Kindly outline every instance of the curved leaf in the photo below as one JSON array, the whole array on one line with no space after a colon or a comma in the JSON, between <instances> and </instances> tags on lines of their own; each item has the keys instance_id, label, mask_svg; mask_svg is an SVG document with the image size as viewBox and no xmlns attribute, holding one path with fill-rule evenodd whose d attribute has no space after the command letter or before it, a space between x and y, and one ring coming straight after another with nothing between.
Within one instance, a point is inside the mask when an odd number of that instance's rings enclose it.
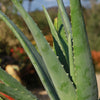
<instances>
[{"instance_id":1,"label":"curved leaf","mask_svg":"<svg viewBox=\"0 0 100 100\"><path fill-rule=\"evenodd\" d=\"M49 96L55 100L58 99L59 100L56 92L51 80L47 70L45 66L44 62L42 58L39 54L35 48L25 36L17 27L10 19L9 21L9 18L1 12L0 11L0 16L6 23L11 29L14 33L17 38L18 38L24 49L28 55L37 72L43 84L47 91Z\"/></svg>"},{"instance_id":2,"label":"curved leaf","mask_svg":"<svg viewBox=\"0 0 100 100\"><path fill-rule=\"evenodd\" d=\"M10 91L7 90L10 89L11 91L11 94L9 94L10 96L16 98L16 100L29 100L27 99L32 100L39 100L34 96L33 95L33 94L27 90L26 89L26 88L21 85L18 81L13 78L2 69L0 67L0 79L3 83L4 81L4 84L0 84L0 91L6 93L10 93ZM18 96L17 96L13 93L18 93L16 92L20 92L16 95L20 95Z\"/></svg>"},{"instance_id":3,"label":"curved leaf","mask_svg":"<svg viewBox=\"0 0 100 100\"><path fill-rule=\"evenodd\" d=\"M75 90L69 78L66 74L66 73L62 67L60 66L62 66L57 58L55 54L52 50L50 46L48 44L40 30L34 22L33 20L28 14L22 7L18 2L17 0L12 0L15 5L19 11L25 21L32 33L32 35L33 35L36 42L41 55L46 65L48 71L55 87L60 99L63 100L69 99L72 100L75 98Z\"/></svg>"}]
</instances>

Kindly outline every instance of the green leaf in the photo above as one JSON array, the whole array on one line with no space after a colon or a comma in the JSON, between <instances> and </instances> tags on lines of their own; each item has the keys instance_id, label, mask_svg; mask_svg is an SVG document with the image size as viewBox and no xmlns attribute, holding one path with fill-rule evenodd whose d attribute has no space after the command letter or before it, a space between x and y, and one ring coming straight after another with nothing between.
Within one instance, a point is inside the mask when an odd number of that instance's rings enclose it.
<instances>
[{"instance_id":1,"label":"green leaf","mask_svg":"<svg viewBox=\"0 0 100 100\"><path fill-rule=\"evenodd\" d=\"M44 62L42 58L39 54L35 48L25 36L20 30L21 29L18 29L16 25L5 15L1 12L0 11L0 16L6 23L11 29L14 33L14 34L18 39L22 45L24 49L29 57L37 72L43 84L47 91L49 96L55 100L58 99L59 100L56 92L50 77L46 68Z\"/></svg>"},{"instance_id":2,"label":"green leaf","mask_svg":"<svg viewBox=\"0 0 100 100\"><path fill-rule=\"evenodd\" d=\"M57 28L58 36L60 40L64 50L63 52L65 52L66 56L65 54L65 58L67 58L68 65L66 64L63 65L65 65L65 69L69 70L67 71L70 75L70 70L69 66L70 68L69 61L69 57L68 44L67 36L64 29L64 26L61 14L60 15L60 10L58 8L58 15L57 24ZM65 60L64 62L62 58L61 57L63 64L65 62ZM66 67L67 67L67 68L66 69Z\"/></svg>"},{"instance_id":3,"label":"green leaf","mask_svg":"<svg viewBox=\"0 0 100 100\"><path fill-rule=\"evenodd\" d=\"M32 35L33 35L36 42L41 55L46 65L48 71L55 87L60 99L63 100L67 100L67 98L71 100L73 100L75 96L75 91L73 86L70 80L66 74L66 73L63 68L62 68L60 63L55 54L52 50L50 46L49 44L48 46L48 44L40 30L34 22L33 20L28 14L17 1L18 0L12 0L15 5L19 11L25 21L32 33Z\"/></svg>"},{"instance_id":4,"label":"green leaf","mask_svg":"<svg viewBox=\"0 0 100 100\"><path fill-rule=\"evenodd\" d=\"M16 100L29 100L27 99L32 100L38 100L34 97L33 99L30 94L26 96L26 93L23 91L17 90L19 89L14 89L4 84L0 84L0 91L4 93L5 93L5 94L10 96ZM7 100L8 100L8 99L7 98Z\"/></svg>"},{"instance_id":5,"label":"green leaf","mask_svg":"<svg viewBox=\"0 0 100 100\"><path fill-rule=\"evenodd\" d=\"M67 42L63 34L65 33L65 32L61 34L62 30L62 28L61 30L62 26L60 28L60 25L58 28L58 24L60 19L58 20L57 21L57 31L56 30L49 15L46 9L43 7L44 9L45 14L49 24L53 38L54 42L54 46L55 48L56 54L59 58L60 61L64 67L67 73L69 73L69 64L68 51L67 43L65 42ZM56 32L58 31L58 33Z\"/></svg>"},{"instance_id":6,"label":"green leaf","mask_svg":"<svg viewBox=\"0 0 100 100\"><path fill-rule=\"evenodd\" d=\"M72 39L70 33L68 39L68 44L69 54L69 58L70 68L70 72L73 82L76 82L74 81L75 79L74 78L75 74L74 71L75 73L74 60L73 50L72 43ZM74 83L74 84L75 84L76 83Z\"/></svg>"},{"instance_id":7,"label":"green leaf","mask_svg":"<svg viewBox=\"0 0 100 100\"><path fill-rule=\"evenodd\" d=\"M81 7L80 0L70 0L71 14L72 30L73 35L73 39L74 59L75 73L74 71L75 75L75 80L77 91L77 100L97 100L98 97L97 88L96 78L95 75L92 61L91 56L88 40L86 31L85 26L84 20L83 18L82 11Z\"/></svg>"},{"instance_id":8,"label":"green leaf","mask_svg":"<svg viewBox=\"0 0 100 100\"><path fill-rule=\"evenodd\" d=\"M61 15L57 18L60 18L60 21L62 17L62 22L64 26L67 37L67 40L69 41L66 41L71 43L68 43L68 47L65 49L70 48L68 49L72 51L65 50L69 52L68 54L69 54L68 58L69 56L69 64L70 68L69 66L70 70L70 75L73 82L74 80L73 81L74 77L74 74L73 69L74 71L74 67L73 62L74 64L73 60L74 62L73 58L72 54L73 56L73 52L72 47L73 49L72 40L73 40L72 37L72 33L71 24L68 16L66 11L62 0L57 0L58 5L59 9L59 13L61 13L58 15ZM66 43L65 36L62 35L64 40L65 40L65 44Z\"/></svg>"},{"instance_id":9,"label":"green leaf","mask_svg":"<svg viewBox=\"0 0 100 100\"><path fill-rule=\"evenodd\" d=\"M33 96L33 94L24 88L18 81L11 77L11 76L5 72L3 69L0 68L0 79L1 81L4 82L5 86L1 84L0 84L0 90L1 92L4 92L4 93L7 92L8 93L9 92L10 93L10 91L8 91L8 89L6 89L7 87L12 90L11 91L19 91L19 94L18 94L19 96L17 96L14 94L14 92L11 92L11 94L8 94L13 97L16 98L17 100L28 100L29 99L29 100L37 100L37 98L35 96ZM22 99L23 97L24 99ZM6 91L4 92L4 91ZM16 93L17 93L17 92Z\"/></svg>"},{"instance_id":10,"label":"green leaf","mask_svg":"<svg viewBox=\"0 0 100 100\"><path fill-rule=\"evenodd\" d=\"M64 26L67 37L68 39L68 34L72 34L71 25L70 21L65 9L64 5L63 0L57 0L59 11L60 9L60 13L62 17L62 19Z\"/></svg>"}]
</instances>

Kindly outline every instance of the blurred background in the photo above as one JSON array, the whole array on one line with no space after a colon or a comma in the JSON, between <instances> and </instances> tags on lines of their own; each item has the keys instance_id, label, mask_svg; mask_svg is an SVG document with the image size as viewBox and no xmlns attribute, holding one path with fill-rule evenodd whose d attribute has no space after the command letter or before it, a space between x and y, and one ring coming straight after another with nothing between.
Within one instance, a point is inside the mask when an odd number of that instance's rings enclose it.
<instances>
[{"instance_id":1,"label":"blurred background","mask_svg":"<svg viewBox=\"0 0 100 100\"><path fill-rule=\"evenodd\" d=\"M38 88L43 88L43 87L34 68L34 67L31 63L28 57L21 46L19 42L13 34L12 32L2 20L0 18L0 66L15 78L19 81L30 90ZM81 0L83 12L84 17L86 25L87 33L89 40L92 57L95 71L96 73L100 73L100 0ZM53 39L52 38L48 24L43 11L42 9L42 5L44 5L47 9L52 19L53 22L55 17L57 17L57 9L58 11L56 0L19 0L22 5L25 9L32 17L39 27L43 33L47 40L50 44L52 46ZM28 38L36 48L36 46L35 42L31 35L30 31L27 27L25 23L19 13L14 6L11 1L12 0L0 0L0 10L4 12L22 31ZM70 9L69 4L70 4L69 0L64 0L64 5L65 3L66 10L70 18ZM13 73L17 74L14 77Z\"/></svg>"}]
</instances>

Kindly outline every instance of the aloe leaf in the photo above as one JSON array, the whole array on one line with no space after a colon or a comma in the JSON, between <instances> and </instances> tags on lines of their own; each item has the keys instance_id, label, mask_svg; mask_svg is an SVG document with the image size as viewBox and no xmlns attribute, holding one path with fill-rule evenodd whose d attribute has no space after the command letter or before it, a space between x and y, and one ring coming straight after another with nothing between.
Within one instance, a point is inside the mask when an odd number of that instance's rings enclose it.
<instances>
[{"instance_id":1,"label":"aloe leaf","mask_svg":"<svg viewBox=\"0 0 100 100\"><path fill-rule=\"evenodd\" d=\"M25 21L32 33L32 35L33 35L39 50L42 57L46 65L48 71L55 87L60 99L62 100L66 100L68 99L73 100L75 96L75 91L73 86L70 80L66 74L66 73L62 67L61 68L61 64L57 58L55 54L52 50L50 46L47 42L40 30L34 22L33 20L23 8L19 3L17 0L12 0L16 7L19 11Z\"/></svg>"},{"instance_id":2,"label":"aloe leaf","mask_svg":"<svg viewBox=\"0 0 100 100\"><path fill-rule=\"evenodd\" d=\"M60 47L54 37L53 38L53 47L54 51L57 56L59 60L63 66L66 72L67 73L69 73L69 67L66 61L65 56L64 56L62 51ZM71 74L68 74L69 75Z\"/></svg>"},{"instance_id":3,"label":"aloe leaf","mask_svg":"<svg viewBox=\"0 0 100 100\"><path fill-rule=\"evenodd\" d=\"M64 45L64 50L65 48L66 53L68 56L68 57L69 58L68 51L67 48L68 50L68 45L67 47L68 43L67 39L63 25L62 20L59 9L58 10L58 17L54 19L54 26L55 28L58 33L58 35L62 42L62 45ZM68 65L66 69L66 64L67 66L65 58L63 55L61 50L59 46L55 40L54 38L54 42L53 45L54 47L53 48L56 53L56 54L59 58L60 62L63 64L66 71L67 72L69 73L70 76L69 66L68 68ZM69 63L69 59L68 59L68 60Z\"/></svg>"},{"instance_id":4,"label":"aloe leaf","mask_svg":"<svg viewBox=\"0 0 100 100\"><path fill-rule=\"evenodd\" d=\"M11 29L14 33L17 38L18 38L24 49L28 55L37 72L42 82L48 93L48 94L50 97L51 98L54 100L57 100L55 99L59 100L59 99L55 90L52 82L49 75L44 63L43 59L42 58L31 43L30 42L25 36L16 26L8 17L1 12L0 11L0 16L6 23Z\"/></svg>"},{"instance_id":5,"label":"aloe leaf","mask_svg":"<svg viewBox=\"0 0 100 100\"><path fill-rule=\"evenodd\" d=\"M58 6L60 11L60 15L61 14L64 26L67 37L68 39L68 34L72 34L71 28L71 24L68 16L65 9L64 5L63 0L57 0Z\"/></svg>"},{"instance_id":6,"label":"aloe leaf","mask_svg":"<svg viewBox=\"0 0 100 100\"><path fill-rule=\"evenodd\" d=\"M57 33L56 29L55 28L49 15L46 9L43 7L45 14L49 24L51 31L51 32L53 36L54 43L55 47L54 45L56 53L59 58L59 59L64 66L64 67L67 73L68 71L69 73L69 64L68 51L67 44L65 40L63 38L65 37L62 37L61 33L60 35L61 28L60 30L61 26L59 29L57 24L57 27L57 28L59 32ZM57 19L57 23L59 22ZM63 34L63 36L64 36L64 35Z\"/></svg>"},{"instance_id":7,"label":"aloe leaf","mask_svg":"<svg viewBox=\"0 0 100 100\"><path fill-rule=\"evenodd\" d=\"M30 94L26 96L26 93L24 91L20 91L16 89L14 89L4 84L0 84L0 91L4 93L5 93L5 94L10 96L16 100L29 100L27 99L32 100L39 100L37 99L35 98L37 97L31 98ZM7 100L8 100L8 99L7 98Z\"/></svg>"},{"instance_id":8,"label":"aloe leaf","mask_svg":"<svg viewBox=\"0 0 100 100\"><path fill-rule=\"evenodd\" d=\"M75 79L77 90L77 100L97 100L98 96L97 87L96 79L95 75L92 61L91 56L88 40L86 31L85 26L84 20L83 18L82 11L81 7L80 0L70 0L71 14L72 28L73 38L73 42L74 56L74 60L75 70L76 68L75 73Z\"/></svg>"},{"instance_id":9,"label":"aloe leaf","mask_svg":"<svg viewBox=\"0 0 100 100\"><path fill-rule=\"evenodd\" d=\"M70 72L69 70L70 78L73 82L74 86L75 85L74 80L74 63L73 56L73 52L72 48L73 50L72 46L73 48L72 43L72 37L70 33L68 36L68 40L67 40L65 32L63 25L63 21L62 18L63 14L61 17L60 11L58 8L58 24L57 22L58 26L57 28L59 29L57 29L59 33L58 34L62 35L58 37L63 38L60 40L64 40L62 42L64 46L65 50L66 52L67 50L67 52L69 56L68 55L69 61L70 70L69 68ZM65 23L65 22L64 21L64 23ZM68 46L67 47L67 45L68 45Z\"/></svg>"},{"instance_id":10,"label":"aloe leaf","mask_svg":"<svg viewBox=\"0 0 100 100\"><path fill-rule=\"evenodd\" d=\"M59 98L56 92L55 88L49 75L45 65L44 62L41 57L38 53L34 52L34 49L32 45L30 45L31 48L35 55L35 60L37 61L39 68L40 66L39 70L43 72L39 72L36 70L37 71L40 78L44 86L47 91L49 96L51 99L52 100L59 100ZM31 60L31 62L32 62L32 61ZM33 63L33 65L34 65L34 64ZM37 68L36 67L36 69L37 69ZM40 75L40 73L41 73L41 74ZM42 74L44 75L41 75Z\"/></svg>"},{"instance_id":11,"label":"aloe leaf","mask_svg":"<svg viewBox=\"0 0 100 100\"><path fill-rule=\"evenodd\" d=\"M66 35L67 33L67 38L68 42L72 41L73 40L72 35L72 33L71 24L68 16L64 6L63 0L57 0L58 5L61 17L62 17L62 21L65 29ZM73 50L70 52L69 50L70 55L69 53L69 60L72 60L70 61L69 61L70 71L70 75L72 78L73 79L74 79L74 74L73 69L74 71L74 65L72 64L73 62L72 63L73 59L72 61L73 57L72 59L73 56L71 58L71 54L72 56L73 54ZM73 48L73 47L72 43L68 43L68 49L69 47L71 51L71 48ZM70 41L68 38L71 36ZM69 37L69 35L70 35L70 36ZM72 81L73 81L74 80L72 80Z\"/></svg>"},{"instance_id":12,"label":"aloe leaf","mask_svg":"<svg viewBox=\"0 0 100 100\"><path fill-rule=\"evenodd\" d=\"M68 44L67 36L66 36L64 27L62 17L60 13L59 7L58 9L58 13L57 24L57 28L58 34L60 34L62 38L63 38L65 43Z\"/></svg>"},{"instance_id":13,"label":"aloe leaf","mask_svg":"<svg viewBox=\"0 0 100 100\"><path fill-rule=\"evenodd\" d=\"M18 98L24 98L25 97L26 99L20 99L21 100L28 100L28 99L31 100L36 100L38 99L34 96L33 95L33 94L25 89L18 81L13 78L2 69L0 67L0 79L3 83L4 81L4 84L10 88L12 88L12 90L16 90L17 91L18 90L19 91L21 95L18 97L17 98L17 100L19 100ZM0 83L0 91L2 91L2 87ZM13 96L12 95L14 96L13 92L11 93L13 94L9 96ZM9 92L10 91L4 90L5 91ZM26 97L24 96L26 95Z\"/></svg>"},{"instance_id":14,"label":"aloe leaf","mask_svg":"<svg viewBox=\"0 0 100 100\"><path fill-rule=\"evenodd\" d=\"M63 22L62 17L63 16L64 18L63 14L61 17L60 10L58 7L58 24L57 22L58 26L58 34L60 34L59 37L63 39L60 40L62 40L63 46L64 47L66 52L68 56L69 68L70 79L71 79L74 85L75 85L74 80L74 69L73 56L73 51L72 48L73 50L72 41L72 36L70 33L68 36L68 41L65 33L64 26L63 25L65 24L62 24L67 22Z\"/></svg>"},{"instance_id":15,"label":"aloe leaf","mask_svg":"<svg viewBox=\"0 0 100 100\"><path fill-rule=\"evenodd\" d=\"M58 11L58 20L57 18L55 24L54 22L55 28L53 25L52 20L51 20L49 15L46 9L45 10L45 6L44 8L43 6L45 14L48 21L49 25L51 29L51 32L53 36L54 41L54 45L56 53L56 54L59 58L60 62L64 65L64 68L68 74L72 82L73 82L72 77L74 77L74 69L73 58L72 54L73 56L72 45L72 37L70 33L69 36L70 34L70 38L68 38L68 41L67 41L67 37L65 33L62 21L62 16L60 15L60 11ZM68 53L68 46L70 49L69 50L72 50L70 51L69 51ZM69 55L71 62L70 60L70 65L69 63ZM63 48L61 51L61 46ZM66 62L67 59L68 65ZM69 42L71 43L66 43ZM66 60L64 59L67 58ZM70 55L69 54L69 53L70 52ZM66 55L63 55L64 54ZM69 67L70 66L70 69Z\"/></svg>"},{"instance_id":16,"label":"aloe leaf","mask_svg":"<svg viewBox=\"0 0 100 100\"><path fill-rule=\"evenodd\" d=\"M75 77L74 79L75 73L74 60L73 50L72 43L72 39L70 34L69 33L68 40L68 45L69 53L69 57L70 69L70 74L74 84L75 84Z\"/></svg>"},{"instance_id":17,"label":"aloe leaf","mask_svg":"<svg viewBox=\"0 0 100 100\"><path fill-rule=\"evenodd\" d=\"M68 46L67 34L66 36L65 31L63 23L62 16L61 16L59 8L58 9L58 14L57 25L57 29L59 37L63 39L60 40L64 40L61 42L66 42L64 44L66 45L64 47L67 49L65 51L69 51L67 50L68 48L67 44ZM67 53L68 53L69 52L67 52Z\"/></svg>"},{"instance_id":18,"label":"aloe leaf","mask_svg":"<svg viewBox=\"0 0 100 100\"><path fill-rule=\"evenodd\" d=\"M62 20L62 16L61 16L59 8L58 9L58 14L57 27L58 35L63 47L67 57L68 63L69 67L70 66L69 61L69 57L68 44L67 36L65 32L64 25ZM68 69L70 70L70 68ZM70 75L70 71L69 72Z\"/></svg>"}]
</instances>

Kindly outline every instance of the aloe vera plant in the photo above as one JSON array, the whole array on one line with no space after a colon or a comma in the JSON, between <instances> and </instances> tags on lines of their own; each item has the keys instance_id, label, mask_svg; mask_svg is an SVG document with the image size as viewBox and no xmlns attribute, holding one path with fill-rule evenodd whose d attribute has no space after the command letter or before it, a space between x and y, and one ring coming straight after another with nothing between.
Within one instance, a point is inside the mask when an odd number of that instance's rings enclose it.
<instances>
[{"instance_id":1,"label":"aloe vera plant","mask_svg":"<svg viewBox=\"0 0 100 100\"><path fill-rule=\"evenodd\" d=\"M57 0L58 6L58 16L54 23L55 24L53 24L49 15L45 8L43 7L44 11L50 27L54 42L53 45L53 50L50 46L46 40L38 27L34 21L29 15L23 8L18 1L19 0L12 0L12 1L20 13L30 30L36 42L39 52L36 49L21 31L5 14L0 11L0 18L4 20L7 25L8 25L20 42L29 57L37 72L49 96L51 100L98 100L98 93L96 79L94 71L90 52L88 40L83 17L81 7L80 0L70 0L71 18L71 23L70 21L64 7L63 1L61 0ZM17 100L39 100L29 92L19 83L0 68L0 79L3 83L2 85L0 82L0 91L5 93L14 98Z\"/></svg>"}]
</instances>

